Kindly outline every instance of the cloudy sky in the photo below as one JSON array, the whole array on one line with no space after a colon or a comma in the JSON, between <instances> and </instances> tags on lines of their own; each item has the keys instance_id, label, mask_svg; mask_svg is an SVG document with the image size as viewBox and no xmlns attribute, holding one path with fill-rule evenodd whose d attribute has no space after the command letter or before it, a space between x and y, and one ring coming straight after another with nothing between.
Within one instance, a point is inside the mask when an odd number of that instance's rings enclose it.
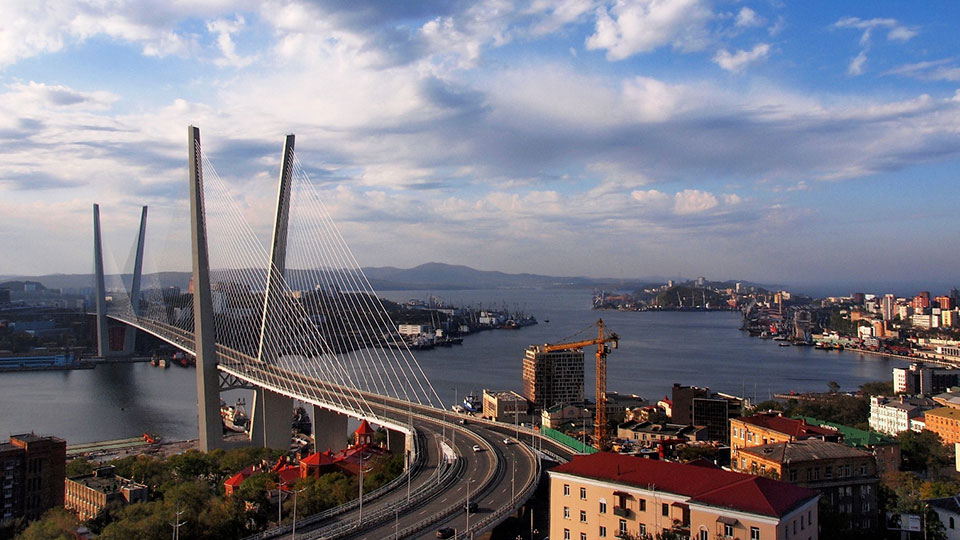
<instances>
[{"instance_id":1,"label":"cloudy sky","mask_svg":"<svg viewBox=\"0 0 960 540\"><path fill-rule=\"evenodd\" d=\"M960 257L957 211L960 152L960 9L956 3L645 0L616 2L581 0L389 2L357 0L98 0L89 2L4 0L0 10L0 275L91 271L91 203L100 202L114 257L127 258L141 204L151 205L151 232L176 229L187 209L186 125L201 126L205 152L232 187L250 222L262 234L268 225L283 133L296 133L298 155L362 265L408 267L434 260L489 270L614 277L676 275L775 281L954 281ZM189 241L169 233L161 243L175 252ZM161 266L184 270L190 262L171 256Z\"/></svg>"}]
</instances>

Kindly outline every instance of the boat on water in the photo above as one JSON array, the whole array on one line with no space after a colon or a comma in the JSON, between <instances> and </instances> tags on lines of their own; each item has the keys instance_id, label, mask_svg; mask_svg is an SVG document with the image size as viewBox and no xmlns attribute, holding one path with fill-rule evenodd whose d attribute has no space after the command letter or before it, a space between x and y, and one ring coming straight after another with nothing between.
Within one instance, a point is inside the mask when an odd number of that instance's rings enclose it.
<instances>
[{"instance_id":1,"label":"boat on water","mask_svg":"<svg viewBox=\"0 0 960 540\"><path fill-rule=\"evenodd\" d=\"M476 413L482 411L482 400L475 395L471 394L465 397L462 404L463 408L467 411Z\"/></svg>"},{"instance_id":2,"label":"boat on water","mask_svg":"<svg viewBox=\"0 0 960 540\"><path fill-rule=\"evenodd\" d=\"M231 431L241 433L246 432L249 427L249 418L246 413L245 408L245 402L243 398L239 398L235 405L230 406L221 400L221 417L224 428Z\"/></svg>"}]
</instances>

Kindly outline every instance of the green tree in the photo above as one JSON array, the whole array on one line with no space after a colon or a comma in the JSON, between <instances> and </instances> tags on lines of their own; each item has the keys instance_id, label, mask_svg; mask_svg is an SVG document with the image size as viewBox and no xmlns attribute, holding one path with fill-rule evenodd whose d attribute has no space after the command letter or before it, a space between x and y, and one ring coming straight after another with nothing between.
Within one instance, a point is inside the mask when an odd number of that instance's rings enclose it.
<instances>
[{"instance_id":1,"label":"green tree","mask_svg":"<svg viewBox=\"0 0 960 540\"><path fill-rule=\"evenodd\" d=\"M830 393L834 394L838 393L840 389L840 385L835 381L829 381L828 384L828 389Z\"/></svg>"},{"instance_id":2,"label":"green tree","mask_svg":"<svg viewBox=\"0 0 960 540\"><path fill-rule=\"evenodd\" d=\"M65 476L70 477L93 473L94 467L86 458L79 457L71 460L66 463Z\"/></svg>"},{"instance_id":3,"label":"green tree","mask_svg":"<svg viewBox=\"0 0 960 540\"><path fill-rule=\"evenodd\" d=\"M862 384L859 388L861 394L869 396L871 395L876 396L894 396L893 385L892 381L877 381Z\"/></svg>"},{"instance_id":4,"label":"green tree","mask_svg":"<svg viewBox=\"0 0 960 540\"><path fill-rule=\"evenodd\" d=\"M902 468L911 471L919 471L936 470L951 463L949 452L943 445L938 435L928 430L919 432L907 431L900 433L897 437L900 446L902 459Z\"/></svg>"},{"instance_id":5,"label":"green tree","mask_svg":"<svg viewBox=\"0 0 960 540\"><path fill-rule=\"evenodd\" d=\"M16 537L17 540L72 540L76 537L74 534L79 524L76 516L63 508L51 508L42 515L41 518L31 523L21 534Z\"/></svg>"}]
</instances>

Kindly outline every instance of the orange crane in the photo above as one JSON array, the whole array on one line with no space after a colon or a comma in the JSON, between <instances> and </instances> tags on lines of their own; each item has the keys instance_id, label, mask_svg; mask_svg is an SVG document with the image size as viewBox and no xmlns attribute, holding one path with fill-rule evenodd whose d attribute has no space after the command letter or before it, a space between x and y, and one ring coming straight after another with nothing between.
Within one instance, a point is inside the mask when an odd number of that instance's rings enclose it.
<instances>
[{"instance_id":1,"label":"orange crane","mask_svg":"<svg viewBox=\"0 0 960 540\"><path fill-rule=\"evenodd\" d=\"M605 446L607 438L606 391L606 356L613 349L617 349L619 337L616 333L611 333L607 336L604 332L604 324L601 318L597 320L598 333L597 339L550 345L546 345L541 349L545 352L550 352L564 350L579 349L589 346L597 345L596 362L596 410L594 424L594 444L600 450Z\"/></svg>"}]
</instances>

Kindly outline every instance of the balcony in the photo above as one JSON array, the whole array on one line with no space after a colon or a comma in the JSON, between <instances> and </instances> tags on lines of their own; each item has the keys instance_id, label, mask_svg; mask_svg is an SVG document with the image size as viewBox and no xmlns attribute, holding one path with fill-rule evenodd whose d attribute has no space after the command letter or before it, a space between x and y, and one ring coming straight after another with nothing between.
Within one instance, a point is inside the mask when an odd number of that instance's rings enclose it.
<instances>
[{"instance_id":1,"label":"balcony","mask_svg":"<svg viewBox=\"0 0 960 540\"><path fill-rule=\"evenodd\" d=\"M621 507L615 506L613 510L614 515L624 518L629 519L633 517L633 512L629 509L625 507Z\"/></svg>"}]
</instances>

